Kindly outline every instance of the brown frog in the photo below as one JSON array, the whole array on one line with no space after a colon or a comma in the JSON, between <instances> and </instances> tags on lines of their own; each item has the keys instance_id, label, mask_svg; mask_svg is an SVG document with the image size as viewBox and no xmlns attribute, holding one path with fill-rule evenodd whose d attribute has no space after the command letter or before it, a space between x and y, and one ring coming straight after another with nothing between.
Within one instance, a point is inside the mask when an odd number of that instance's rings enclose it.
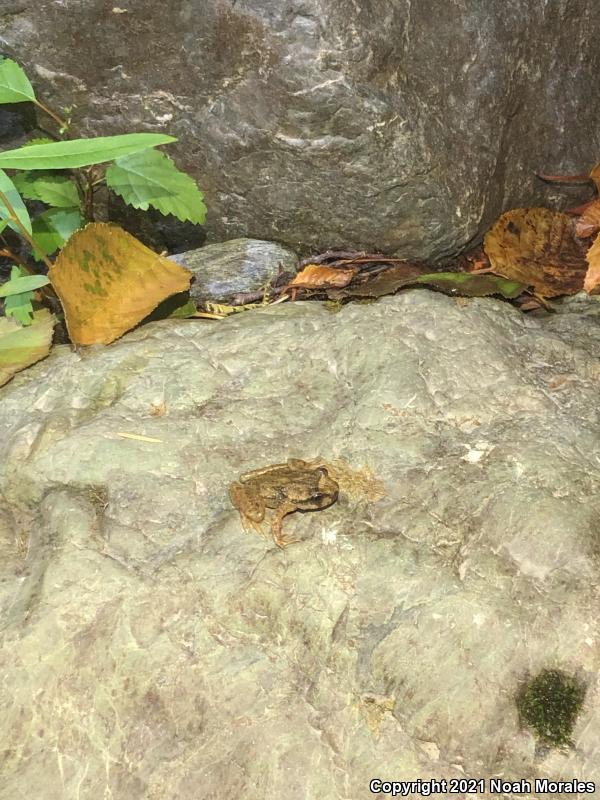
<instances>
[{"instance_id":1,"label":"brown frog","mask_svg":"<svg viewBox=\"0 0 600 800\"><path fill-rule=\"evenodd\" d=\"M229 492L231 502L238 511L245 529L250 526L263 535L261 523L264 519L266 509L273 509L275 513L271 522L271 533L276 544L282 548L297 541L286 537L282 532L283 517L293 512L324 509L335 503L338 497L339 484L330 477L326 468L318 465L319 461L309 462L299 459L289 459L286 464L278 464L251 471L240 476L239 482L235 482L230 485Z\"/></svg>"}]
</instances>

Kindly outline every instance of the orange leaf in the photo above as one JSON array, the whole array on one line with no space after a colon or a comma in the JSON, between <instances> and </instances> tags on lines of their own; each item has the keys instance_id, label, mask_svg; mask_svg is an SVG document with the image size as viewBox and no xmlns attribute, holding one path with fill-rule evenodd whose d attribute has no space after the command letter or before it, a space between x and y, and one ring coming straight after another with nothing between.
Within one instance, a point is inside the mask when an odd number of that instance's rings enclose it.
<instances>
[{"instance_id":1,"label":"orange leaf","mask_svg":"<svg viewBox=\"0 0 600 800\"><path fill-rule=\"evenodd\" d=\"M355 274L359 271L359 267L345 268L337 269L325 266L312 264L307 266L299 273L294 278L289 285L289 287L318 289L328 287L344 287L348 285Z\"/></svg>"},{"instance_id":2,"label":"orange leaf","mask_svg":"<svg viewBox=\"0 0 600 800\"><path fill-rule=\"evenodd\" d=\"M592 169L589 176L594 183L598 191L600 191L600 163L598 163Z\"/></svg>"},{"instance_id":3,"label":"orange leaf","mask_svg":"<svg viewBox=\"0 0 600 800\"><path fill-rule=\"evenodd\" d=\"M584 286L584 290L589 294L597 294L600 290L600 236L597 236L587 253L587 261L589 265L587 273L585 277Z\"/></svg>"},{"instance_id":4,"label":"orange leaf","mask_svg":"<svg viewBox=\"0 0 600 800\"><path fill-rule=\"evenodd\" d=\"M70 336L75 344L111 343L141 321L165 298L189 288L191 274L187 269L155 253L130 234L115 225L103 223L93 223L73 234L59 254L49 273L50 280L62 303Z\"/></svg>"},{"instance_id":5,"label":"orange leaf","mask_svg":"<svg viewBox=\"0 0 600 800\"><path fill-rule=\"evenodd\" d=\"M586 205L584 209L576 223L576 236L583 238L594 236L600 229L600 200L596 199Z\"/></svg>"},{"instance_id":6,"label":"orange leaf","mask_svg":"<svg viewBox=\"0 0 600 800\"><path fill-rule=\"evenodd\" d=\"M484 240L484 249L489 258L494 272L533 287L538 294L544 297L573 294L581 290L587 269L585 250L575 236L573 221L568 215L543 208L513 209L502 215L487 233Z\"/></svg>"}]
</instances>

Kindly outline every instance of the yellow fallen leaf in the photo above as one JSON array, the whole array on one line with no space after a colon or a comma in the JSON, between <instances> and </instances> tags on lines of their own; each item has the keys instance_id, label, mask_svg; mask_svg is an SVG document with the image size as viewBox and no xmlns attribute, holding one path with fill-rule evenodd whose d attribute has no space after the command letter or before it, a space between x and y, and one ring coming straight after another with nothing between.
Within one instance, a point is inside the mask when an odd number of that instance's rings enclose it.
<instances>
[{"instance_id":1,"label":"yellow fallen leaf","mask_svg":"<svg viewBox=\"0 0 600 800\"><path fill-rule=\"evenodd\" d=\"M192 275L189 270L155 253L134 237L117 226L104 223L92 223L72 235L49 271L49 278L62 303L69 335L74 343L84 345L112 342L139 323L165 298L188 289Z\"/></svg>"}]
</instances>

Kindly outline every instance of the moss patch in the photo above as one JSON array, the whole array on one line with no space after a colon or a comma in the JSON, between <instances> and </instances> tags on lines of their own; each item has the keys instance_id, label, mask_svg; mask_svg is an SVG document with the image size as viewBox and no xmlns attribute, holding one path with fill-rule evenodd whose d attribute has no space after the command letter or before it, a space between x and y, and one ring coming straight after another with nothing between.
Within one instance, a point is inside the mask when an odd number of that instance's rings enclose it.
<instances>
[{"instance_id":1,"label":"moss patch","mask_svg":"<svg viewBox=\"0 0 600 800\"><path fill-rule=\"evenodd\" d=\"M542 742L555 747L572 744L571 735L576 720L584 701L586 689L578 679L560 670L546 668L524 686L517 699L517 705L521 719L526 724L533 728Z\"/></svg>"}]
</instances>

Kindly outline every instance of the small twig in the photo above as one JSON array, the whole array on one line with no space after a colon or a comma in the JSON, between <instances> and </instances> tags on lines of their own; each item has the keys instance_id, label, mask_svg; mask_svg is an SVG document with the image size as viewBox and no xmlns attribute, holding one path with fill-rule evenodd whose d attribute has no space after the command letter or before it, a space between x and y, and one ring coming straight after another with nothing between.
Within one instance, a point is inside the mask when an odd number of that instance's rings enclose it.
<instances>
[{"instance_id":1,"label":"small twig","mask_svg":"<svg viewBox=\"0 0 600 800\"><path fill-rule=\"evenodd\" d=\"M564 183L580 185L584 184L591 183L592 179L589 174L567 175L552 175L541 173L535 173L536 177L546 182L553 183Z\"/></svg>"},{"instance_id":2,"label":"small twig","mask_svg":"<svg viewBox=\"0 0 600 800\"><path fill-rule=\"evenodd\" d=\"M329 250L316 256L307 257L301 260L299 266L302 267L311 264L317 264L317 265L329 260L350 259L368 255L363 251L339 251Z\"/></svg>"},{"instance_id":3,"label":"small twig","mask_svg":"<svg viewBox=\"0 0 600 800\"><path fill-rule=\"evenodd\" d=\"M26 262L17 254L13 252L10 248L7 247L0 249L0 257L4 257L9 259L20 265L22 268L30 274L33 274L33 272Z\"/></svg>"},{"instance_id":4,"label":"small twig","mask_svg":"<svg viewBox=\"0 0 600 800\"><path fill-rule=\"evenodd\" d=\"M328 261L332 261L327 266L333 268L345 266L349 264L374 264L381 263L402 264L407 262L408 259L388 256L381 254L350 251L326 251L325 253L312 257L307 257L301 260L299 266L302 267L309 265L320 265Z\"/></svg>"}]
</instances>

